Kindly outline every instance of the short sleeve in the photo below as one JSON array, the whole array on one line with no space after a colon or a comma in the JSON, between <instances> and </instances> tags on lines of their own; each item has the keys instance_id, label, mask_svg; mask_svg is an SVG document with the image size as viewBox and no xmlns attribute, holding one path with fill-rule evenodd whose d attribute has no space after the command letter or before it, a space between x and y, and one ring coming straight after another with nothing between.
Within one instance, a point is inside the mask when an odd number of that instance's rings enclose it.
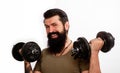
<instances>
[{"instance_id":1,"label":"short sleeve","mask_svg":"<svg viewBox=\"0 0 120 73\"><path fill-rule=\"evenodd\" d=\"M88 70L89 70L89 63L90 65L89 61L84 60L80 60L80 69L81 71Z\"/></svg>"},{"instance_id":2,"label":"short sleeve","mask_svg":"<svg viewBox=\"0 0 120 73\"><path fill-rule=\"evenodd\" d=\"M41 71L41 66L42 56L47 53L45 52L46 50L47 49L43 49L41 53L41 55L37 61L34 68L34 71Z\"/></svg>"},{"instance_id":3,"label":"short sleeve","mask_svg":"<svg viewBox=\"0 0 120 73\"><path fill-rule=\"evenodd\" d=\"M35 63L34 71L41 71L41 60L39 60L41 59L37 60L36 65Z\"/></svg>"}]
</instances>

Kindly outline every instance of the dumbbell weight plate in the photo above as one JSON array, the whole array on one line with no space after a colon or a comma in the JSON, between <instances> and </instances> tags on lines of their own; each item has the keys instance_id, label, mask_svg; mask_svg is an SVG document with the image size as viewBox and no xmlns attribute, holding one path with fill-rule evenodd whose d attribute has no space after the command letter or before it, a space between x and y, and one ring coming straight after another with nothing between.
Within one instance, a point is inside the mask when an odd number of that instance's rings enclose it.
<instances>
[{"instance_id":1,"label":"dumbbell weight plate","mask_svg":"<svg viewBox=\"0 0 120 73\"><path fill-rule=\"evenodd\" d=\"M39 59L39 58L41 54L41 50L38 44L34 42L27 42L24 46L23 44L22 50L22 54L25 60L27 60L29 62L33 62Z\"/></svg>"},{"instance_id":2,"label":"dumbbell weight plate","mask_svg":"<svg viewBox=\"0 0 120 73\"><path fill-rule=\"evenodd\" d=\"M115 42L114 43L115 38L111 35L113 34L103 31L102 31L98 33L96 37L98 38L99 36L104 42L104 44L101 50L102 52L106 52L110 51L112 47L113 47Z\"/></svg>"},{"instance_id":3,"label":"dumbbell weight plate","mask_svg":"<svg viewBox=\"0 0 120 73\"><path fill-rule=\"evenodd\" d=\"M75 49L72 50L73 54L75 57L73 58L79 58L83 59L88 60L90 56L90 50L91 52L90 47L88 41L83 37L81 37L77 39L78 40L73 43L73 48Z\"/></svg>"},{"instance_id":4,"label":"dumbbell weight plate","mask_svg":"<svg viewBox=\"0 0 120 73\"><path fill-rule=\"evenodd\" d=\"M12 55L15 59L19 61L23 61L23 58L19 52L19 51L25 43L21 42L20 42L16 44L15 44L12 49Z\"/></svg>"}]
</instances>

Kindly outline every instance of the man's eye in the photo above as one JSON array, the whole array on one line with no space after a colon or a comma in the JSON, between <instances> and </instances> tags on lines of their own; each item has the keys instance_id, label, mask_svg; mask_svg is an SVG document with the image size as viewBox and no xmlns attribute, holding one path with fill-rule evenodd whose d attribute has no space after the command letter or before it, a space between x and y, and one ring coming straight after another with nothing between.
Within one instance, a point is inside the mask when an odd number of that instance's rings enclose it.
<instances>
[{"instance_id":1,"label":"man's eye","mask_svg":"<svg viewBox=\"0 0 120 73\"><path fill-rule=\"evenodd\" d=\"M54 23L54 24L51 25L56 26L58 25Z\"/></svg>"},{"instance_id":2,"label":"man's eye","mask_svg":"<svg viewBox=\"0 0 120 73\"><path fill-rule=\"evenodd\" d=\"M49 28L49 26L44 26L47 28Z\"/></svg>"}]
</instances>

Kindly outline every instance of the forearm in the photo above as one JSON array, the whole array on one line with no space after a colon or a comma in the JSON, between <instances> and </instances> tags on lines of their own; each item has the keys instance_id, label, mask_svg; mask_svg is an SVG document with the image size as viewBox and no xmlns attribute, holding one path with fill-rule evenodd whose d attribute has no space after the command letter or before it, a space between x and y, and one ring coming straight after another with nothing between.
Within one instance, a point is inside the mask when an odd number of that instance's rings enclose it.
<instances>
[{"instance_id":1,"label":"forearm","mask_svg":"<svg viewBox=\"0 0 120 73\"><path fill-rule=\"evenodd\" d=\"M101 73L100 67L99 60L98 52L96 52L92 51L91 54L90 60L90 64L89 73Z\"/></svg>"},{"instance_id":2,"label":"forearm","mask_svg":"<svg viewBox=\"0 0 120 73\"><path fill-rule=\"evenodd\" d=\"M96 38L90 41L91 52L90 61L89 73L101 73L99 59L99 52L104 44L104 41L100 38Z\"/></svg>"},{"instance_id":3,"label":"forearm","mask_svg":"<svg viewBox=\"0 0 120 73\"><path fill-rule=\"evenodd\" d=\"M32 70L31 64L29 62L25 61L24 60L25 69L25 73L33 73Z\"/></svg>"}]
</instances>

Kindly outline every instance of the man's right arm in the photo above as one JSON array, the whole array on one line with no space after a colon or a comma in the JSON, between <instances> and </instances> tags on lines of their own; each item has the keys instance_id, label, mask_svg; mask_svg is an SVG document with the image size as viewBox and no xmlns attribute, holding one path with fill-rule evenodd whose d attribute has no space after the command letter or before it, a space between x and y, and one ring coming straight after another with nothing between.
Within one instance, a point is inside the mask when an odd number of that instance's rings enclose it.
<instances>
[{"instance_id":1,"label":"man's right arm","mask_svg":"<svg viewBox=\"0 0 120 73\"><path fill-rule=\"evenodd\" d=\"M25 73L33 73L32 70L32 68L30 62L24 61Z\"/></svg>"},{"instance_id":2,"label":"man's right arm","mask_svg":"<svg viewBox=\"0 0 120 73\"><path fill-rule=\"evenodd\" d=\"M39 71L32 71L32 68L30 62L24 61L25 69L25 73L42 73Z\"/></svg>"}]
</instances>

